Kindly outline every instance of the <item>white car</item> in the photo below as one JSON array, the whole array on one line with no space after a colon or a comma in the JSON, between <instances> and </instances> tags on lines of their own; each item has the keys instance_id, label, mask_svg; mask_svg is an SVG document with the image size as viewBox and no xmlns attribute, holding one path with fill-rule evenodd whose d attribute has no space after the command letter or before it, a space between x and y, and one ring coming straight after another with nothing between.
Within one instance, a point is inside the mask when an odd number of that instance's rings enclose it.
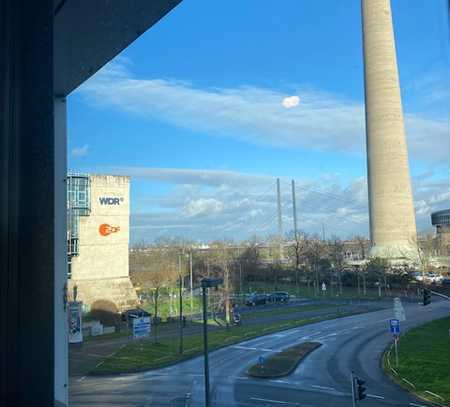
<instances>
[{"instance_id":1,"label":"white car","mask_svg":"<svg viewBox=\"0 0 450 407\"><path fill-rule=\"evenodd\" d=\"M413 274L413 278L417 281L418 281L422 282L423 280L423 276L421 272L416 272Z\"/></svg>"},{"instance_id":2,"label":"white car","mask_svg":"<svg viewBox=\"0 0 450 407\"><path fill-rule=\"evenodd\" d=\"M442 281L443 277L441 275L434 273L431 273L427 274L426 278L429 282L434 283L440 283Z\"/></svg>"}]
</instances>

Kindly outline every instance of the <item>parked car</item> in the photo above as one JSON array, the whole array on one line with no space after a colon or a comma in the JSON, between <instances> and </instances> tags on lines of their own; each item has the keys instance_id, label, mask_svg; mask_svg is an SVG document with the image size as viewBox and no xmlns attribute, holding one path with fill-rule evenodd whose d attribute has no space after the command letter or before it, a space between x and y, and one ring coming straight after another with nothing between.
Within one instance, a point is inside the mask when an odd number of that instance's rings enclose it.
<instances>
[{"instance_id":1,"label":"parked car","mask_svg":"<svg viewBox=\"0 0 450 407\"><path fill-rule=\"evenodd\" d=\"M267 300L267 295L265 294L256 294L256 293L248 296L246 300L246 305L251 306L261 305L262 304L266 304Z\"/></svg>"},{"instance_id":2,"label":"parked car","mask_svg":"<svg viewBox=\"0 0 450 407\"><path fill-rule=\"evenodd\" d=\"M421 272L414 272L413 274L413 278L417 281L423 281L423 276Z\"/></svg>"},{"instance_id":3,"label":"parked car","mask_svg":"<svg viewBox=\"0 0 450 407\"><path fill-rule=\"evenodd\" d=\"M285 303L289 301L289 294L286 292L273 292L275 293L271 293L268 298L269 302L275 302L273 303L280 302Z\"/></svg>"},{"instance_id":4,"label":"parked car","mask_svg":"<svg viewBox=\"0 0 450 407\"><path fill-rule=\"evenodd\" d=\"M129 323L131 319L143 317L149 317L152 315L151 314L139 308L133 308L135 309L131 309L124 311L121 315L122 321L127 322Z\"/></svg>"},{"instance_id":5,"label":"parked car","mask_svg":"<svg viewBox=\"0 0 450 407\"><path fill-rule=\"evenodd\" d=\"M444 285L450 285L450 277L444 277L443 279L442 277L441 284Z\"/></svg>"},{"instance_id":6,"label":"parked car","mask_svg":"<svg viewBox=\"0 0 450 407\"><path fill-rule=\"evenodd\" d=\"M443 277L441 275L434 273L428 273L426 277L426 279L432 283L437 284L438 284L442 281Z\"/></svg>"}]
</instances>

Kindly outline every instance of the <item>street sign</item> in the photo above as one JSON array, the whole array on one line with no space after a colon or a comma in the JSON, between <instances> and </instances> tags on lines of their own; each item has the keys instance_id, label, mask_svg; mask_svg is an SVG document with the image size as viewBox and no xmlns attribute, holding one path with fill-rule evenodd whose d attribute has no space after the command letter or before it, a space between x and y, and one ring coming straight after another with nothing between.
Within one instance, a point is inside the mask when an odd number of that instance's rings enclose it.
<instances>
[{"instance_id":1,"label":"street sign","mask_svg":"<svg viewBox=\"0 0 450 407\"><path fill-rule=\"evenodd\" d=\"M322 291L326 291L327 290L325 282L323 282L322 285Z\"/></svg>"},{"instance_id":2,"label":"street sign","mask_svg":"<svg viewBox=\"0 0 450 407\"><path fill-rule=\"evenodd\" d=\"M82 303L77 301L72 301L74 302L69 302L68 307L69 329L69 343L79 343L83 341L82 326Z\"/></svg>"},{"instance_id":3,"label":"street sign","mask_svg":"<svg viewBox=\"0 0 450 407\"><path fill-rule=\"evenodd\" d=\"M405 311L401 302L401 299L397 297L398 298L394 298L394 318L400 321L405 321L406 319Z\"/></svg>"},{"instance_id":4,"label":"street sign","mask_svg":"<svg viewBox=\"0 0 450 407\"><path fill-rule=\"evenodd\" d=\"M400 321L397 319L390 319L390 332L395 335L398 335L400 332Z\"/></svg>"},{"instance_id":5,"label":"street sign","mask_svg":"<svg viewBox=\"0 0 450 407\"><path fill-rule=\"evenodd\" d=\"M265 363L265 359L264 356L259 356L258 360L258 364L262 367L263 367Z\"/></svg>"},{"instance_id":6,"label":"street sign","mask_svg":"<svg viewBox=\"0 0 450 407\"><path fill-rule=\"evenodd\" d=\"M131 321L133 321L133 338L136 339L147 337L149 336L151 328L150 319L150 317L141 317L139 318L135 318Z\"/></svg>"}]
</instances>

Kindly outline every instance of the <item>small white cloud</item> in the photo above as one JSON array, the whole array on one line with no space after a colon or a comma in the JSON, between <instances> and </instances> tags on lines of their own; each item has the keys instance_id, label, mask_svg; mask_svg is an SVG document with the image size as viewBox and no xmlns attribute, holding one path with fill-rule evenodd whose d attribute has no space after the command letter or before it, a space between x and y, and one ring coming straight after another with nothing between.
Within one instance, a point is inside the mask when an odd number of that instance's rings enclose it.
<instances>
[{"instance_id":1,"label":"small white cloud","mask_svg":"<svg viewBox=\"0 0 450 407\"><path fill-rule=\"evenodd\" d=\"M199 199L190 201L183 210L187 217L192 217L218 214L223 211L224 207L223 203L217 200L212 198L208 199L201 198Z\"/></svg>"},{"instance_id":2,"label":"small white cloud","mask_svg":"<svg viewBox=\"0 0 450 407\"><path fill-rule=\"evenodd\" d=\"M282 102L283 106L288 109L299 105L300 99L298 96L292 96L288 97L285 97Z\"/></svg>"},{"instance_id":3,"label":"small white cloud","mask_svg":"<svg viewBox=\"0 0 450 407\"><path fill-rule=\"evenodd\" d=\"M81 147L76 147L71 150L71 153L73 157L83 157L87 155L88 153L89 147L87 144Z\"/></svg>"}]
</instances>

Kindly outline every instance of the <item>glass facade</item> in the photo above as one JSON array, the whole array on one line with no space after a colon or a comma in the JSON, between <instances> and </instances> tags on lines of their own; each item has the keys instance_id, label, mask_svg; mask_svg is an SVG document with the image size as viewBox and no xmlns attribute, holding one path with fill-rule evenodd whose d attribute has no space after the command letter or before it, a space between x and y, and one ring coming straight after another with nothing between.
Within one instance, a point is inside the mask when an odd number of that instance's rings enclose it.
<instances>
[{"instance_id":1,"label":"glass facade","mask_svg":"<svg viewBox=\"0 0 450 407\"><path fill-rule=\"evenodd\" d=\"M450 209L446 209L448 210L442 210L431 214L432 225L450 225Z\"/></svg>"},{"instance_id":2,"label":"glass facade","mask_svg":"<svg viewBox=\"0 0 450 407\"><path fill-rule=\"evenodd\" d=\"M69 173L67 177L67 238L69 262L72 256L78 255L79 251L79 220L80 216L88 216L90 213L90 187L89 176L85 174L77 174Z\"/></svg>"}]
</instances>

